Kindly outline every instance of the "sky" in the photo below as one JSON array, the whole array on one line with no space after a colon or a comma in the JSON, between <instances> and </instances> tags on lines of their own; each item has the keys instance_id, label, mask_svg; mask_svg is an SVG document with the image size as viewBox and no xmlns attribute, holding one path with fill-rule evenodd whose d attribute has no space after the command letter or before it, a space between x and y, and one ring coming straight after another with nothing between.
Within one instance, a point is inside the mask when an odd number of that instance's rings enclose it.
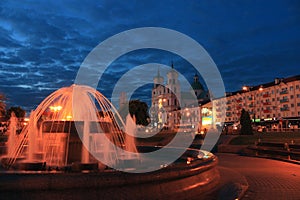
<instances>
[{"instance_id":1,"label":"sky","mask_svg":"<svg viewBox=\"0 0 300 200\"><path fill-rule=\"evenodd\" d=\"M223 79L226 91L237 91L244 85L255 85L273 81L275 77L287 77L300 74L299 70L300 56L300 2L296 0L272 0L268 1L252 0L211 1L207 0L173 1L35 1L8 1L2 0L0 4L0 92L7 96L7 106L20 106L28 111L35 108L48 95L58 89L73 84L79 67L91 50L104 40L118 33L135 28L146 27L162 27L178 31L190 37L202 45L216 64ZM102 82L98 87L103 94L110 97L114 85L123 74L136 66L147 63L159 63L170 66L173 61L175 68L190 81L196 72L188 62L171 53L158 50L139 50L122 56L112 63L105 73ZM151 95L151 85L136 89L136 97L148 102Z\"/></svg>"}]
</instances>

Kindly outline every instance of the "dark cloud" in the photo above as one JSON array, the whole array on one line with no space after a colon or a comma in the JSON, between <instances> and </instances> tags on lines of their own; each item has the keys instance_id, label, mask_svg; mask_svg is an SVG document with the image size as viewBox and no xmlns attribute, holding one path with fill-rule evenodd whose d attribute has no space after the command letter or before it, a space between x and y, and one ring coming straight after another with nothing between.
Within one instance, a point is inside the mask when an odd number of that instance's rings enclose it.
<instances>
[{"instance_id":1,"label":"dark cloud","mask_svg":"<svg viewBox=\"0 0 300 200\"><path fill-rule=\"evenodd\" d=\"M74 1L70 0L58 1L36 1L26 0L21 3L17 1L0 1L0 91L6 94L9 98L9 105L20 105L31 111L44 98L56 89L73 83L80 65L88 54L94 47L107 38L122 31L134 28L150 26L170 28L181 32L193 38L205 48L220 69L227 91L235 91L245 84L251 85L271 81L277 76L284 77L299 74L298 70L300 46L300 7L299 2L294 0L282 1L254 1L250 0L242 1L200 1L196 0L188 1L129 1ZM109 96L114 85L124 73L136 66L151 62L155 62L168 65L173 61L177 70L185 75L189 81L196 72L189 63L177 55L159 51L145 50L138 52L131 52L117 59L104 74L103 81L99 83L99 89ZM136 91L136 95L148 100L150 88L145 86Z\"/></svg>"}]
</instances>

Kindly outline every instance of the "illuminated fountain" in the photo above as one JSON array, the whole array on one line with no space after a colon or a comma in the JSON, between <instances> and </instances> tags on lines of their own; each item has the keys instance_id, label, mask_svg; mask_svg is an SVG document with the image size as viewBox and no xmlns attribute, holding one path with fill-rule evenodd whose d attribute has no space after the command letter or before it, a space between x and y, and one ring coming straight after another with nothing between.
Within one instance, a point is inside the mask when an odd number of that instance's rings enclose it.
<instances>
[{"instance_id":1,"label":"illuminated fountain","mask_svg":"<svg viewBox=\"0 0 300 200\"><path fill-rule=\"evenodd\" d=\"M11 116L9 122L8 134L9 134L8 138L7 147L7 153L8 155L12 155L13 153L13 149L14 151L13 147L15 146L15 142L17 138L16 130L17 128L17 119L14 112L11 112Z\"/></svg>"},{"instance_id":2,"label":"illuminated fountain","mask_svg":"<svg viewBox=\"0 0 300 200\"><path fill-rule=\"evenodd\" d=\"M137 147L135 143L135 134L136 130L135 117L128 114L125 124L114 106L99 92L87 86L77 85L59 89L44 99L36 109L31 112L28 124L18 136L15 131L16 121L12 113L10 125L10 135L8 141L8 154L2 158L1 163L7 170L1 173L0 180L0 193L9 199L21 197L25 199L39 199L42 195L44 199L81 199L87 196L96 198L109 199L199 199L199 196L215 188L219 180L219 174L216 168L217 159L213 154L197 149L185 149L174 146L163 148L166 156L156 157L146 157L153 152L159 151L162 147L150 146ZM181 156L173 163L165 161L168 157L179 152ZM188 133L184 133L179 140L184 139ZM77 172L89 172L89 175ZM119 170L134 173L124 173ZM148 166L154 166L153 170ZM74 172L73 176L68 172Z\"/></svg>"},{"instance_id":3,"label":"illuminated fountain","mask_svg":"<svg viewBox=\"0 0 300 200\"><path fill-rule=\"evenodd\" d=\"M125 149L133 153L138 152L131 136L125 137L124 133L121 129L122 127L130 131L133 123L125 125L118 113L111 103L99 92L87 86L71 85L73 86L62 88L53 93L49 96L31 113L28 126L23 130L18 138L15 137L15 117L12 115L10 126L11 132L8 144L8 153L6 157L5 163L7 167L17 166L15 164L27 165L25 163L45 165L58 169L76 163L99 165L98 160L102 161L109 166L113 166L117 164L120 157L120 149ZM21 158L27 158L19 163L15 162ZM73 97L79 99L78 101L73 101Z\"/></svg>"}]
</instances>

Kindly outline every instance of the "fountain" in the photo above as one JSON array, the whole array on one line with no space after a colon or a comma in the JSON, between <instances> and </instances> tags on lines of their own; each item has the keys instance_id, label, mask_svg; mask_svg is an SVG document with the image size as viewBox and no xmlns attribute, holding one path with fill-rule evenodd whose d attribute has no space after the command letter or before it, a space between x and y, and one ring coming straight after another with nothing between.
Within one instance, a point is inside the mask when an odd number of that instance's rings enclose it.
<instances>
[{"instance_id":1,"label":"fountain","mask_svg":"<svg viewBox=\"0 0 300 200\"><path fill-rule=\"evenodd\" d=\"M0 192L8 198L18 198L20 194L24 198L40 198L42 193L44 199L67 198L82 198L87 195L96 198L100 196L104 199L117 199L123 193L122 199L139 199L194 198L199 198L198 194L203 194L212 189L218 184L219 174L216 168L217 158L211 153L194 149L187 149L180 158L172 164L160 165L159 170L153 171L147 171L150 173L125 173L114 169L123 169L127 172L134 171L136 165L146 168L156 161L147 159L139 155L138 149L146 149L146 153L158 150L161 147L137 147L135 143L135 135L136 129L135 116L127 115L125 124L114 106L99 92L87 86L79 85L72 86L59 89L47 97L30 115L29 123L17 137L15 132L16 120L13 113L10 122L10 133L7 145L8 147L7 155L2 158L1 163L6 169L0 178ZM176 152L181 148L169 148L168 153ZM158 163L164 162L162 156Z\"/></svg>"},{"instance_id":2,"label":"fountain","mask_svg":"<svg viewBox=\"0 0 300 200\"><path fill-rule=\"evenodd\" d=\"M8 156L13 154L13 147L14 147L17 136L16 132L17 126L17 119L14 112L11 112L11 116L9 122L8 134L9 134L8 138L7 153Z\"/></svg>"},{"instance_id":3,"label":"fountain","mask_svg":"<svg viewBox=\"0 0 300 200\"><path fill-rule=\"evenodd\" d=\"M129 151L137 153L137 151L132 139L126 139L128 145L125 145L125 135L120 127L125 127L124 123L116 110L113 106L102 94L87 86L72 85L71 87L62 88L53 93L44 100L31 114L28 126L21 132L20 136L16 141L15 134L15 118L12 114L10 126L11 132L8 147L8 153L6 157L5 164L8 168L17 166L35 163L45 164L49 167L58 169L63 168L73 163L92 164L96 164L99 156L105 164L114 165L118 164L119 154L119 148L124 148ZM80 98L82 103L79 105L72 105L73 98ZM15 161L25 157L26 159L19 163ZM76 110L72 107L76 106Z\"/></svg>"}]
</instances>

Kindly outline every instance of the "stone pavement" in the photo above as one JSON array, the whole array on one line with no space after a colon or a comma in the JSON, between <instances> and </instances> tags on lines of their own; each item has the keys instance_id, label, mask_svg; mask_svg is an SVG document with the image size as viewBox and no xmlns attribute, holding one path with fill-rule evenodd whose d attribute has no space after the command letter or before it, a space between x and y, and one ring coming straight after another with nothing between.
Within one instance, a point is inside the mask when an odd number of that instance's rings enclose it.
<instances>
[{"instance_id":1,"label":"stone pavement","mask_svg":"<svg viewBox=\"0 0 300 200\"><path fill-rule=\"evenodd\" d=\"M219 159L219 165L221 168L230 169L240 174L245 177L249 185L248 189L244 195L243 199L248 200L270 200L300 200L300 165L293 164L274 160L258 158L249 157L245 157L233 154L216 154ZM230 173L226 174L223 173L223 179L230 179L232 175Z\"/></svg>"}]
</instances>

